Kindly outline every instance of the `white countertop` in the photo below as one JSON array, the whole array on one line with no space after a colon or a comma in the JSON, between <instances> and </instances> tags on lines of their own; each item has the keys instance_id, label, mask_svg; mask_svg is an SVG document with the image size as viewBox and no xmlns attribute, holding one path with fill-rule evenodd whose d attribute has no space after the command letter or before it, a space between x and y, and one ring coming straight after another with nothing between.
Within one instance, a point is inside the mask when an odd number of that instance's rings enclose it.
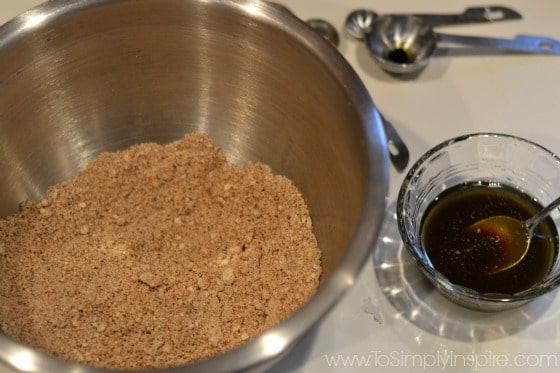
<instances>
[{"instance_id":1,"label":"white countertop","mask_svg":"<svg viewBox=\"0 0 560 373\"><path fill-rule=\"evenodd\" d=\"M322 373L340 371L408 372L417 370L455 372L484 371L525 372L531 371L556 372L560 367L560 297L557 290L519 309L496 314L468 311L448 302L427 285L403 251L394 218L395 200L403 176L392 169L388 213L378 246L355 285L317 328L268 373L289 371ZM541 35L560 39L560 0L501 0L497 2L426 0L421 2L410 0L278 0L303 19L322 18L337 26L341 40L340 50L365 82L377 106L395 126L409 147L412 162L431 147L448 138L471 132L502 132L528 138L560 154L560 101L560 56L503 55L438 57L433 59L425 71L414 80L398 80L384 73L372 62L363 45L341 32L347 14L358 8L371 8L380 13L413 12L459 12L468 6L496 4L510 6L523 14L524 20L492 24L447 27L440 29L454 33L510 38L519 33ZM0 23L39 3L35 0L2 0L0 4ZM0 373L6 372L1 365Z\"/></svg>"}]
</instances>

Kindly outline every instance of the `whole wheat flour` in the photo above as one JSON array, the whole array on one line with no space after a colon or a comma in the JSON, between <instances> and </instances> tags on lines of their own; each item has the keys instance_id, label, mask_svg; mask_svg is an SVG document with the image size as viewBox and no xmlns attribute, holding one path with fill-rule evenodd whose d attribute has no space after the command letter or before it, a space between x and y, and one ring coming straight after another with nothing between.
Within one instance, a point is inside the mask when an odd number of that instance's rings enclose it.
<instances>
[{"instance_id":1,"label":"whole wheat flour","mask_svg":"<svg viewBox=\"0 0 560 373\"><path fill-rule=\"evenodd\" d=\"M182 365L213 356L240 345L279 322L304 304L316 290L320 274L320 254L306 205L293 183L284 177L273 175L268 166L250 163L242 167L229 164L217 146L204 134L193 134L165 146L148 143L135 146L125 151L101 154L73 179L50 188L45 199L37 203L24 202L20 213L0 221L0 327L5 333L30 345L62 358L100 367L123 368L150 368Z\"/></svg>"}]
</instances>

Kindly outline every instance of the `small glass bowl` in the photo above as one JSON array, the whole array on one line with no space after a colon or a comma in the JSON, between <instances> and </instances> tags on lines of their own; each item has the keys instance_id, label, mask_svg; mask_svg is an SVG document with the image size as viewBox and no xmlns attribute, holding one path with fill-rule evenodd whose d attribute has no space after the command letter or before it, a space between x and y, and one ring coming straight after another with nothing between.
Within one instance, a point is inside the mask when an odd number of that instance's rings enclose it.
<instances>
[{"instance_id":1,"label":"small glass bowl","mask_svg":"<svg viewBox=\"0 0 560 373\"><path fill-rule=\"evenodd\" d=\"M457 137L444 142L431 149L416 162L406 176L400 189L397 204L397 213L398 227L405 247L426 277L430 280L441 293L454 302L469 308L484 311L498 311L517 307L556 288L560 283L560 261L557 254L547 276L538 284L531 288L515 294L481 293L459 285L453 284L432 266L422 245L421 228L422 219L426 209L435 198L447 189L460 184L475 182L496 183L516 188L530 196L543 206L560 196L560 158L550 151L537 144L521 138L505 134L485 133L478 133ZM560 232L560 211L556 209L550 216Z\"/></svg>"}]
</instances>

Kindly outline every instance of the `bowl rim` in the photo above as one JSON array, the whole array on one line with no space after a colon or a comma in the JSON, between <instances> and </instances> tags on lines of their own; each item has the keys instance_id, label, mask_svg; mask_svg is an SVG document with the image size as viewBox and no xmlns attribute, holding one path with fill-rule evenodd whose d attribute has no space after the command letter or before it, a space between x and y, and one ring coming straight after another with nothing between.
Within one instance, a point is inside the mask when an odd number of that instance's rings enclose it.
<instances>
[{"instance_id":1,"label":"bowl rim","mask_svg":"<svg viewBox=\"0 0 560 373\"><path fill-rule=\"evenodd\" d=\"M448 279L425 260L417 255L414 245L408 237L404 213L404 199L409 187L417 173L428 160L443 149L453 144L463 142L482 137L491 138L504 138L524 143L538 149L547 154L560 165L560 157L555 153L545 147L530 140L514 135L502 133L490 132L477 132L457 136L444 141L431 148L420 157L414 164L406 175L399 190L397 201L397 221L399 232L405 248L427 278L435 284L442 287L450 294L454 294L480 302L490 304L506 304L526 302L555 289L560 285L560 275L548 283L542 286L535 286L517 293L512 294L494 293L481 293L467 287L452 283Z\"/></svg>"}]
</instances>

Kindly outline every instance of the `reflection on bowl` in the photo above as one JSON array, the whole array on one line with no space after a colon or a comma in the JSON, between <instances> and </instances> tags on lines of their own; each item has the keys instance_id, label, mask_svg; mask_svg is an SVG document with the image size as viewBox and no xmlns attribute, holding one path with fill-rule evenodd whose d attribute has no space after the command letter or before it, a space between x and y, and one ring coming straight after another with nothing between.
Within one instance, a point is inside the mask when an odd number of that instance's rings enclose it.
<instances>
[{"instance_id":1,"label":"reflection on bowl","mask_svg":"<svg viewBox=\"0 0 560 373\"><path fill-rule=\"evenodd\" d=\"M397 210L399 231L405 246L424 274L442 294L458 304L477 310L492 311L503 310L519 306L557 287L560 282L560 262L557 254L550 269L542 281L527 289L511 294L504 292L478 292L470 288L453 283L434 267L425 247L422 229L424 215L433 201L445 191L457 186L480 183L510 187L532 197L539 205L546 205L560 194L560 160L556 155L536 144L514 136L499 134L482 133L463 136L451 139L433 148L420 158L407 174L399 192ZM560 224L560 212L556 211L550 216L557 229Z\"/></svg>"}]
</instances>

